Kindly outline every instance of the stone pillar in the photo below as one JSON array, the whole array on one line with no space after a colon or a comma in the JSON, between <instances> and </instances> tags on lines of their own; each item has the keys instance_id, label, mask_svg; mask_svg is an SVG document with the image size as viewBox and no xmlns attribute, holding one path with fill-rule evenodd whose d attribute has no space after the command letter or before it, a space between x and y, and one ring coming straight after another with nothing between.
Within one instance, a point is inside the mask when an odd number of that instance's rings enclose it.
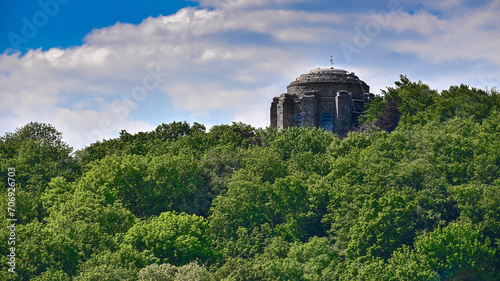
<instances>
[{"instance_id":1,"label":"stone pillar","mask_svg":"<svg viewBox=\"0 0 500 281\"><path fill-rule=\"evenodd\" d=\"M315 95L305 95L303 98L303 126L306 127L313 127L318 126L318 103Z\"/></svg>"},{"instance_id":2,"label":"stone pillar","mask_svg":"<svg viewBox=\"0 0 500 281\"><path fill-rule=\"evenodd\" d=\"M303 106L303 100L298 98L294 100L294 126L302 127L304 125L303 122L304 113Z\"/></svg>"},{"instance_id":3,"label":"stone pillar","mask_svg":"<svg viewBox=\"0 0 500 281\"><path fill-rule=\"evenodd\" d=\"M352 109L351 107L352 97L350 93L346 91L338 91L336 98L336 126L335 132L340 136L345 136L348 130L352 129L351 114Z\"/></svg>"},{"instance_id":4,"label":"stone pillar","mask_svg":"<svg viewBox=\"0 0 500 281\"><path fill-rule=\"evenodd\" d=\"M279 100L277 106L277 128L281 129L285 129L294 125L294 99L295 95L286 94L282 94L279 98Z\"/></svg>"},{"instance_id":5,"label":"stone pillar","mask_svg":"<svg viewBox=\"0 0 500 281\"><path fill-rule=\"evenodd\" d=\"M277 128L277 107L279 100L279 98L278 97L274 97L272 103L271 102L270 113L270 126L273 128Z\"/></svg>"}]
</instances>

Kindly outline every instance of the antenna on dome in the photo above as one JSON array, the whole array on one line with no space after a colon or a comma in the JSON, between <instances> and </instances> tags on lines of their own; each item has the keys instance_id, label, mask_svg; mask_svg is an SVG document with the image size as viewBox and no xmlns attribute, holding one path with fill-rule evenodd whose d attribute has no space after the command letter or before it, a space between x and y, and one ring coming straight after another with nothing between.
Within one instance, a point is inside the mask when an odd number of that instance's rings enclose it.
<instances>
[{"instance_id":1,"label":"antenna on dome","mask_svg":"<svg viewBox=\"0 0 500 281\"><path fill-rule=\"evenodd\" d=\"M331 69L335 68L333 66L334 63L333 60L333 56L330 56L331 58L330 62L331 60Z\"/></svg>"}]
</instances>

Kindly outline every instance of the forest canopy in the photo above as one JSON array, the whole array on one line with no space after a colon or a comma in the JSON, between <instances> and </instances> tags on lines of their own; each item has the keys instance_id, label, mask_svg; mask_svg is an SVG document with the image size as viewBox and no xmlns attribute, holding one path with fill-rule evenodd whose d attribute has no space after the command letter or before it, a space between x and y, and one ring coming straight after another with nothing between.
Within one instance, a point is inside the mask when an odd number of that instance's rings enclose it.
<instances>
[{"instance_id":1,"label":"forest canopy","mask_svg":"<svg viewBox=\"0 0 500 281\"><path fill-rule=\"evenodd\" d=\"M15 169L15 204L16 216L15 273L9 272L10 234L8 215L9 199L7 185L1 190L0 207L4 227L0 228L0 269L0 280L349 280L500 280L500 95L496 90L486 91L462 85L438 92L422 82L412 82L405 75L374 100L362 118L360 126L342 137L318 128L258 129L243 123L215 126L209 129L199 123L175 122L159 125L154 131L132 134L122 130L118 138L93 143L76 152L63 141L62 134L49 124L33 122L0 137L0 176L5 183Z\"/></svg>"}]
</instances>

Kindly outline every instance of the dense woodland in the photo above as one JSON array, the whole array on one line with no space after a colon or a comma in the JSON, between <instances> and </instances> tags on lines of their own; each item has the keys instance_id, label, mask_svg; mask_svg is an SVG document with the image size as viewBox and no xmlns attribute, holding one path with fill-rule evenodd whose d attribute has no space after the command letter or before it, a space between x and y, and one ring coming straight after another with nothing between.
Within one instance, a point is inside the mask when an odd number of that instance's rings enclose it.
<instances>
[{"instance_id":1,"label":"dense woodland","mask_svg":"<svg viewBox=\"0 0 500 281\"><path fill-rule=\"evenodd\" d=\"M398 81L371 104L359 127L342 138L321 129L309 128L293 128L280 131L268 128L260 129L241 123L215 126L209 130L197 123L176 122L159 125L154 131L132 134L122 131L119 138L94 143L76 152L64 142L61 133L51 125L33 122L0 138L0 178L6 183L10 166L16 170L16 274L8 273L9 227L0 228L0 280L100 280L494 280L500 280L500 96L497 90L486 91L462 85L438 92L421 82L413 82L402 75ZM0 215L6 227L8 202L6 184L0 196Z\"/></svg>"}]
</instances>

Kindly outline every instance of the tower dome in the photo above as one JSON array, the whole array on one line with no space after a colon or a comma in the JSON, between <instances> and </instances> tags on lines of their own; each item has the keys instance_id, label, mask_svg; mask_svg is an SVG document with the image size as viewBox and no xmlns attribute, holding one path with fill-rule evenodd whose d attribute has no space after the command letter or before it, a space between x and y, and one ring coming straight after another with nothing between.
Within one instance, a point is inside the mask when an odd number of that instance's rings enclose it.
<instances>
[{"instance_id":1,"label":"tower dome","mask_svg":"<svg viewBox=\"0 0 500 281\"><path fill-rule=\"evenodd\" d=\"M359 117L364 111L367 104L374 95L369 93L369 86L352 72L341 69L330 67L313 69L305 74L302 74L287 86L287 92L273 99L270 110L271 116L271 126L276 128L283 129L294 126L320 127L336 133L343 137L348 131L357 126Z\"/></svg>"}]
</instances>

